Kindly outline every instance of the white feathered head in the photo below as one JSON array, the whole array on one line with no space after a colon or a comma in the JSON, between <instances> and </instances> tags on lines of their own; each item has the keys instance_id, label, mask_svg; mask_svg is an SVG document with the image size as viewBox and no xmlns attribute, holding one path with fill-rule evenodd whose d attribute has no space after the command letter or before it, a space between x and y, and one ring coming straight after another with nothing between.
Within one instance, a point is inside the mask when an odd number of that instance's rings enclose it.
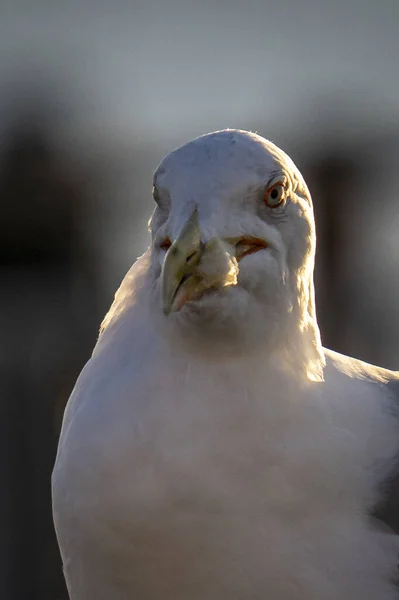
<instances>
[{"instance_id":1,"label":"white feathered head","mask_svg":"<svg viewBox=\"0 0 399 600\"><path fill-rule=\"evenodd\" d=\"M154 174L153 195L157 205L150 222L152 241L150 248L135 264L125 278L103 323L97 353L122 328L128 333L128 320L132 314L157 336L161 335L174 348L182 342L187 350L213 355L263 353L270 366L277 363L313 381L323 378L324 357L315 313L313 275L316 237L311 197L302 176L290 158L271 142L256 134L238 130L224 130L202 136L178 148L164 158Z\"/></svg>"},{"instance_id":2,"label":"white feathered head","mask_svg":"<svg viewBox=\"0 0 399 600\"><path fill-rule=\"evenodd\" d=\"M323 362L321 344L315 314L313 276L315 248L315 227L310 193L300 173L290 158L271 142L256 134L238 130L224 130L202 136L178 148L166 156L155 172L153 192L157 206L150 222L152 242L150 275L156 284L154 290L156 305L172 327L188 336L190 331L216 345L222 342L242 347L262 345L286 355L300 355L309 374L316 378L320 376Z\"/></svg>"}]
</instances>

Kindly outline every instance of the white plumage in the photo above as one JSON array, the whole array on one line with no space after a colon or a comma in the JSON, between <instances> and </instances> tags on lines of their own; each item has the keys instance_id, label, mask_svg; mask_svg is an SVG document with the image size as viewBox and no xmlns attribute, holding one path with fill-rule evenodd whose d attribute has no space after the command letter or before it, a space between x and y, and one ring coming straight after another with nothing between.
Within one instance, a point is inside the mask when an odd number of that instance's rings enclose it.
<instances>
[{"instance_id":1,"label":"white plumage","mask_svg":"<svg viewBox=\"0 0 399 600\"><path fill-rule=\"evenodd\" d=\"M398 536L371 515L380 506L379 518L384 518L384 480L394 474L399 442L395 387L399 375L322 349L314 306L313 274L315 239L313 212L309 191L293 162L279 148L255 134L227 129L198 138L169 154L157 169L153 182L157 207L151 221L152 245L130 270L117 293L92 356L79 377L66 410L53 477L54 516L71 600L354 600L393 600L398 597L393 583L398 556Z\"/></svg>"}]
</instances>

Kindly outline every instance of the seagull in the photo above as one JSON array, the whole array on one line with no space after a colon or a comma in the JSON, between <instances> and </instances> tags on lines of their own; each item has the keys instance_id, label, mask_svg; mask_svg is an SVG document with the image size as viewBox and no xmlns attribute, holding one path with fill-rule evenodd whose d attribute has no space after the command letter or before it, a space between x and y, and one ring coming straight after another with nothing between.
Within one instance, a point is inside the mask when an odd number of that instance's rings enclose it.
<instances>
[{"instance_id":1,"label":"seagull","mask_svg":"<svg viewBox=\"0 0 399 600\"><path fill-rule=\"evenodd\" d=\"M274 144L255 133L230 129L205 134L168 153L156 170L153 182L154 211L149 224L152 244L127 273L102 324L94 351L79 377L66 407L52 479L53 513L70 600L354 600L393 600L399 597L396 578L399 553L399 374L323 348L316 317L313 276L316 238L312 201L306 183L292 160Z\"/></svg>"}]
</instances>

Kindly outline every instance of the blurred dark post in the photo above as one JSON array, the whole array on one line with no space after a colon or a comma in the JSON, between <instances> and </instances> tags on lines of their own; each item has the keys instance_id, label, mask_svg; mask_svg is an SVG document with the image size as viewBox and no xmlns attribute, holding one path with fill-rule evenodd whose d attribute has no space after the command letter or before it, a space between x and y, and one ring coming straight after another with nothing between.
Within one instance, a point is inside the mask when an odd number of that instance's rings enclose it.
<instances>
[{"instance_id":1,"label":"blurred dark post","mask_svg":"<svg viewBox=\"0 0 399 600\"><path fill-rule=\"evenodd\" d=\"M54 151L45 121L33 115L17 120L4 139L0 154L0 264L1 282L0 305L0 379L1 383L0 456L1 482L0 509L0 598L7 600L59 600L67 598L61 568L60 559L52 524L50 484L62 412L77 375L88 357L95 340L100 319L96 301L96 264L83 240L85 213L89 199L84 180L68 163L65 158Z\"/></svg>"},{"instance_id":2,"label":"blurred dark post","mask_svg":"<svg viewBox=\"0 0 399 600\"><path fill-rule=\"evenodd\" d=\"M315 282L317 294L318 318L322 333L324 345L344 353L348 352L348 342L355 333L350 330L352 309L350 295L351 279L345 266L350 264L356 237L355 215L357 210L356 196L353 192L361 177L359 166L344 149L337 151L327 149L326 153L314 159L306 176L315 199L314 206L317 236L317 249L315 275Z\"/></svg>"}]
</instances>

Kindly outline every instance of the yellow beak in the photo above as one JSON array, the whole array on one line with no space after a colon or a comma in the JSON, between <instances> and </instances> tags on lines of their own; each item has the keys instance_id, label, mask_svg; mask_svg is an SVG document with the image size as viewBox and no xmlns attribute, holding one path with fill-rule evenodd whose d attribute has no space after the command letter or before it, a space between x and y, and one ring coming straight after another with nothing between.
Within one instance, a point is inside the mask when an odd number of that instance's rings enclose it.
<instances>
[{"instance_id":1,"label":"yellow beak","mask_svg":"<svg viewBox=\"0 0 399 600\"><path fill-rule=\"evenodd\" d=\"M201 235L199 226L197 209L195 210L184 226L179 236L169 249L165 258L162 270L162 297L164 314L169 315L172 311L181 309L181 303L185 301L185 297L188 293L193 297L197 287L200 288L201 277L195 275L195 269L200 262L202 251Z\"/></svg>"},{"instance_id":2,"label":"yellow beak","mask_svg":"<svg viewBox=\"0 0 399 600\"><path fill-rule=\"evenodd\" d=\"M187 301L199 299L209 289L220 289L225 286L237 284L238 265L235 256L235 245L226 240L216 238L212 239L206 244L202 243L197 210L195 210L184 226L179 236L169 249L166 255L162 270L162 298L164 314L168 315L174 311L179 311Z\"/></svg>"}]
</instances>

